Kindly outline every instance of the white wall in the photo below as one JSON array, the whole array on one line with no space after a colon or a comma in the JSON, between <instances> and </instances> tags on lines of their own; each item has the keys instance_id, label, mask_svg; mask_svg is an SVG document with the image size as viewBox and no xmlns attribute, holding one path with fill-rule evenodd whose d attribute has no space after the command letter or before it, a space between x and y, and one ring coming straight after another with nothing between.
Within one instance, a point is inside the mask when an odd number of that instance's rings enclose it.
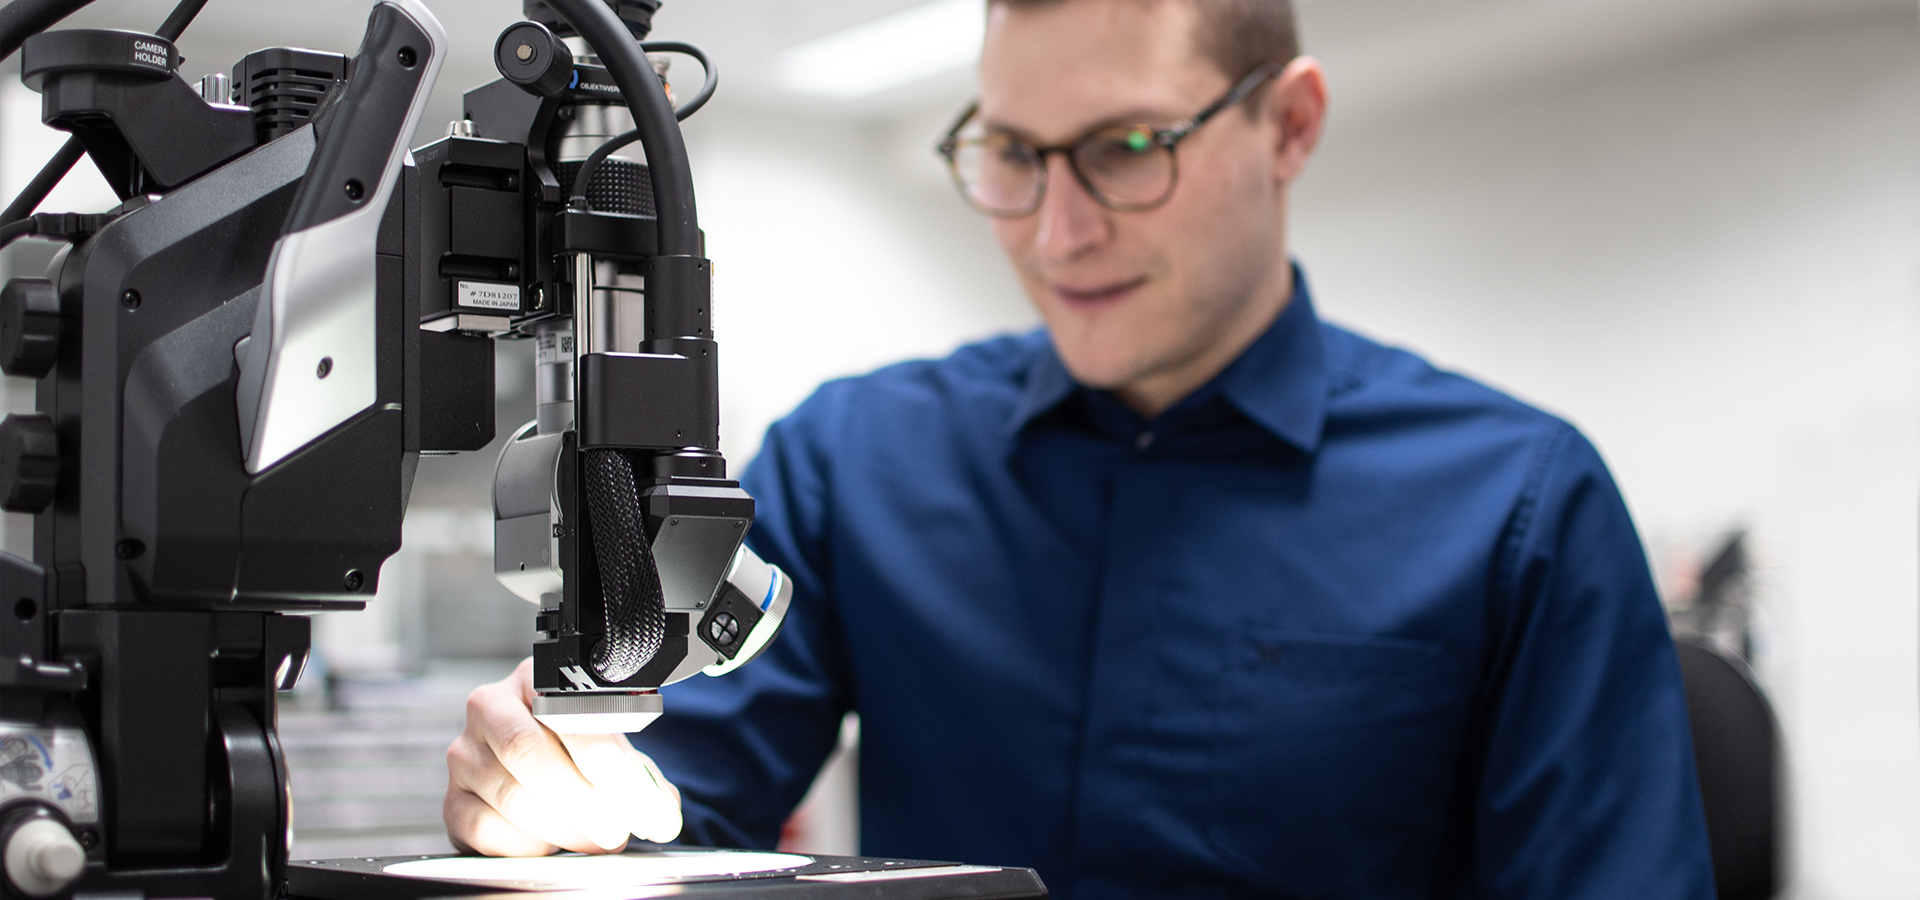
<instances>
[{"instance_id":1,"label":"white wall","mask_svg":"<svg viewBox=\"0 0 1920 900\"><path fill-rule=\"evenodd\" d=\"M41 125L41 98L11 74L0 79L0 192L5 198L0 205L10 202L65 142L69 135ZM82 160L48 196L39 209L47 211L73 211L94 212L108 210L120 201L89 160Z\"/></svg>"},{"instance_id":2,"label":"white wall","mask_svg":"<svg viewBox=\"0 0 1920 900\"><path fill-rule=\"evenodd\" d=\"M902 141L886 124L836 123L764 110L733 111L719 104L687 123L702 221L715 267L715 330L722 347L723 450L737 469L752 456L767 425L806 397L820 382L907 358L943 355L962 341L1033 325L1036 321L984 224L955 196L931 147L939 135L913 131ZM899 142L918 147L918 154L898 148Z\"/></svg>"},{"instance_id":3,"label":"white wall","mask_svg":"<svg viewBox=\"0 0 1920 900\"><path fill-rule=\"evenodd\" d=\"M1582 427L1606 455L1650 544L1659 550L1697 545L1740 523L1752 526L1766 634L1760 673L1780 705L1792 774L1802 897L1914 897L1920 886L1920 701L1915 656L1920 493L1920 76L1920 26L1910 3L1846 6L1749 22L1643 52L1512 74L1501 82L1342 120L1340 60L1332 58L1333 130L1296 197L1296 244L1325 315L1417 350L1563 414Z\"/></svg>"}]
</instances>

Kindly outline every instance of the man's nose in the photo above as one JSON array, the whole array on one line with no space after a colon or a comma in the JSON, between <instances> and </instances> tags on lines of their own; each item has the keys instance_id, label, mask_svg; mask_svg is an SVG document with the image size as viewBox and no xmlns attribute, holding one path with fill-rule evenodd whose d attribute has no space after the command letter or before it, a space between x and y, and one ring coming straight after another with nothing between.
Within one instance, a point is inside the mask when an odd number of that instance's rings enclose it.
<instances>
[{"instance_id":1,"label":"man's nose","mask_svg":"<svg viewBox=\"0 0 1920 900\"><path fill-rule=\"evenodd\" d=\"M1111 224L1108 211L1093 198L1075 175L1065 154L1055 153L1047 161L1047 186L1040 211L1041 225L1038 235L1039 248L1049 259L1068 260L1084 254L1109 238Z\"/></svg>"}]
</instances>

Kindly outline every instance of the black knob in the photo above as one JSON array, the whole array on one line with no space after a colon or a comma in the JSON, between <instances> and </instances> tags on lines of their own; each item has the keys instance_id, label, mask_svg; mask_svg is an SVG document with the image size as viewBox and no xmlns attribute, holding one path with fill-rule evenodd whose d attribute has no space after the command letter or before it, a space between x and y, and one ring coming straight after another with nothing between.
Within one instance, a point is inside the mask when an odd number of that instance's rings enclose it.
<instances>
[{"instance_id":1,"label":"black knob","mask_svg":"<svg viewBox=\"0 0 1920 900\"><path fill-rule=\"evenodd\" d=\"M506 79L537 96L552 97L567 89L572 83L575 73L571 50L545 26L535 22L523 21L508 27L500 36L495 47L496 67Z\"/></svg>"},{"instance_id":2,"label":"black knob","mask_svg":"<svg viewBox=\"0 0 1920 900\"><path fill-rule=\"evenodd\" d=\"M57 487L61 465L54 424L48 415L36 413L9 414L0 424L0 509L23 513L40 513L53 501Z\"/></svg>"},{"instance_id":3,"label":"black knob","mask_svg":"<svg viewBox=\"0 0 1920 900\"><path fill-rule=\"evenodd\" d=\"M47 375L56 361L61 330L58 293L50 281L43 278L15 278L7 281L0 293L0 371L13 376L39 378Z\"/></svg>"}]
</instances>

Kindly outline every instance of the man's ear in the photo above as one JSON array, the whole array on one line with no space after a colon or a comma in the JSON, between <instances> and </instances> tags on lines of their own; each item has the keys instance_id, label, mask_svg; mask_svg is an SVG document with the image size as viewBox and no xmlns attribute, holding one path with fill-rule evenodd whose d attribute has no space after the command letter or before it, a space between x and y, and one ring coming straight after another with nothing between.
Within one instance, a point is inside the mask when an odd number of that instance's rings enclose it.
<instances>
[{"instance_id":1,"label":"man's ear","mask_svg":"<svg viewBox=\"0 0 1920 900\"><path fill-rule=\"evenodd\" d=\"M1279 125L1274 146L1277 178L1290 183L1303 172L1321 135L1327 111L1327 89L1322 65L1313 57L1299 56L1292 60L1275 79L1262 102L1264 115Z\"/></svg>"}]
</instances>

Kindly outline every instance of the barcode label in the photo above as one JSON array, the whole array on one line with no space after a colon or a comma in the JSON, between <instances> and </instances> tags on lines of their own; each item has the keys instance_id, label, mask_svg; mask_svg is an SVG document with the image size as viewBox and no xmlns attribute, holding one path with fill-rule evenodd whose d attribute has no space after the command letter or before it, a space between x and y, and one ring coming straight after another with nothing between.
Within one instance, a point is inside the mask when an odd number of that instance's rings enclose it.
<instances>
[{"instance_id":1,"label":"barcode label","mask_svg":"<svg viewBox=\"0 0 1920 900\"><path fill-rule=\"evenodd\" d=\"M556 331L536 334L536 364L551 364L571 360L574 354L573 337L571 331Z\"/></svg>"}]
</instances>

